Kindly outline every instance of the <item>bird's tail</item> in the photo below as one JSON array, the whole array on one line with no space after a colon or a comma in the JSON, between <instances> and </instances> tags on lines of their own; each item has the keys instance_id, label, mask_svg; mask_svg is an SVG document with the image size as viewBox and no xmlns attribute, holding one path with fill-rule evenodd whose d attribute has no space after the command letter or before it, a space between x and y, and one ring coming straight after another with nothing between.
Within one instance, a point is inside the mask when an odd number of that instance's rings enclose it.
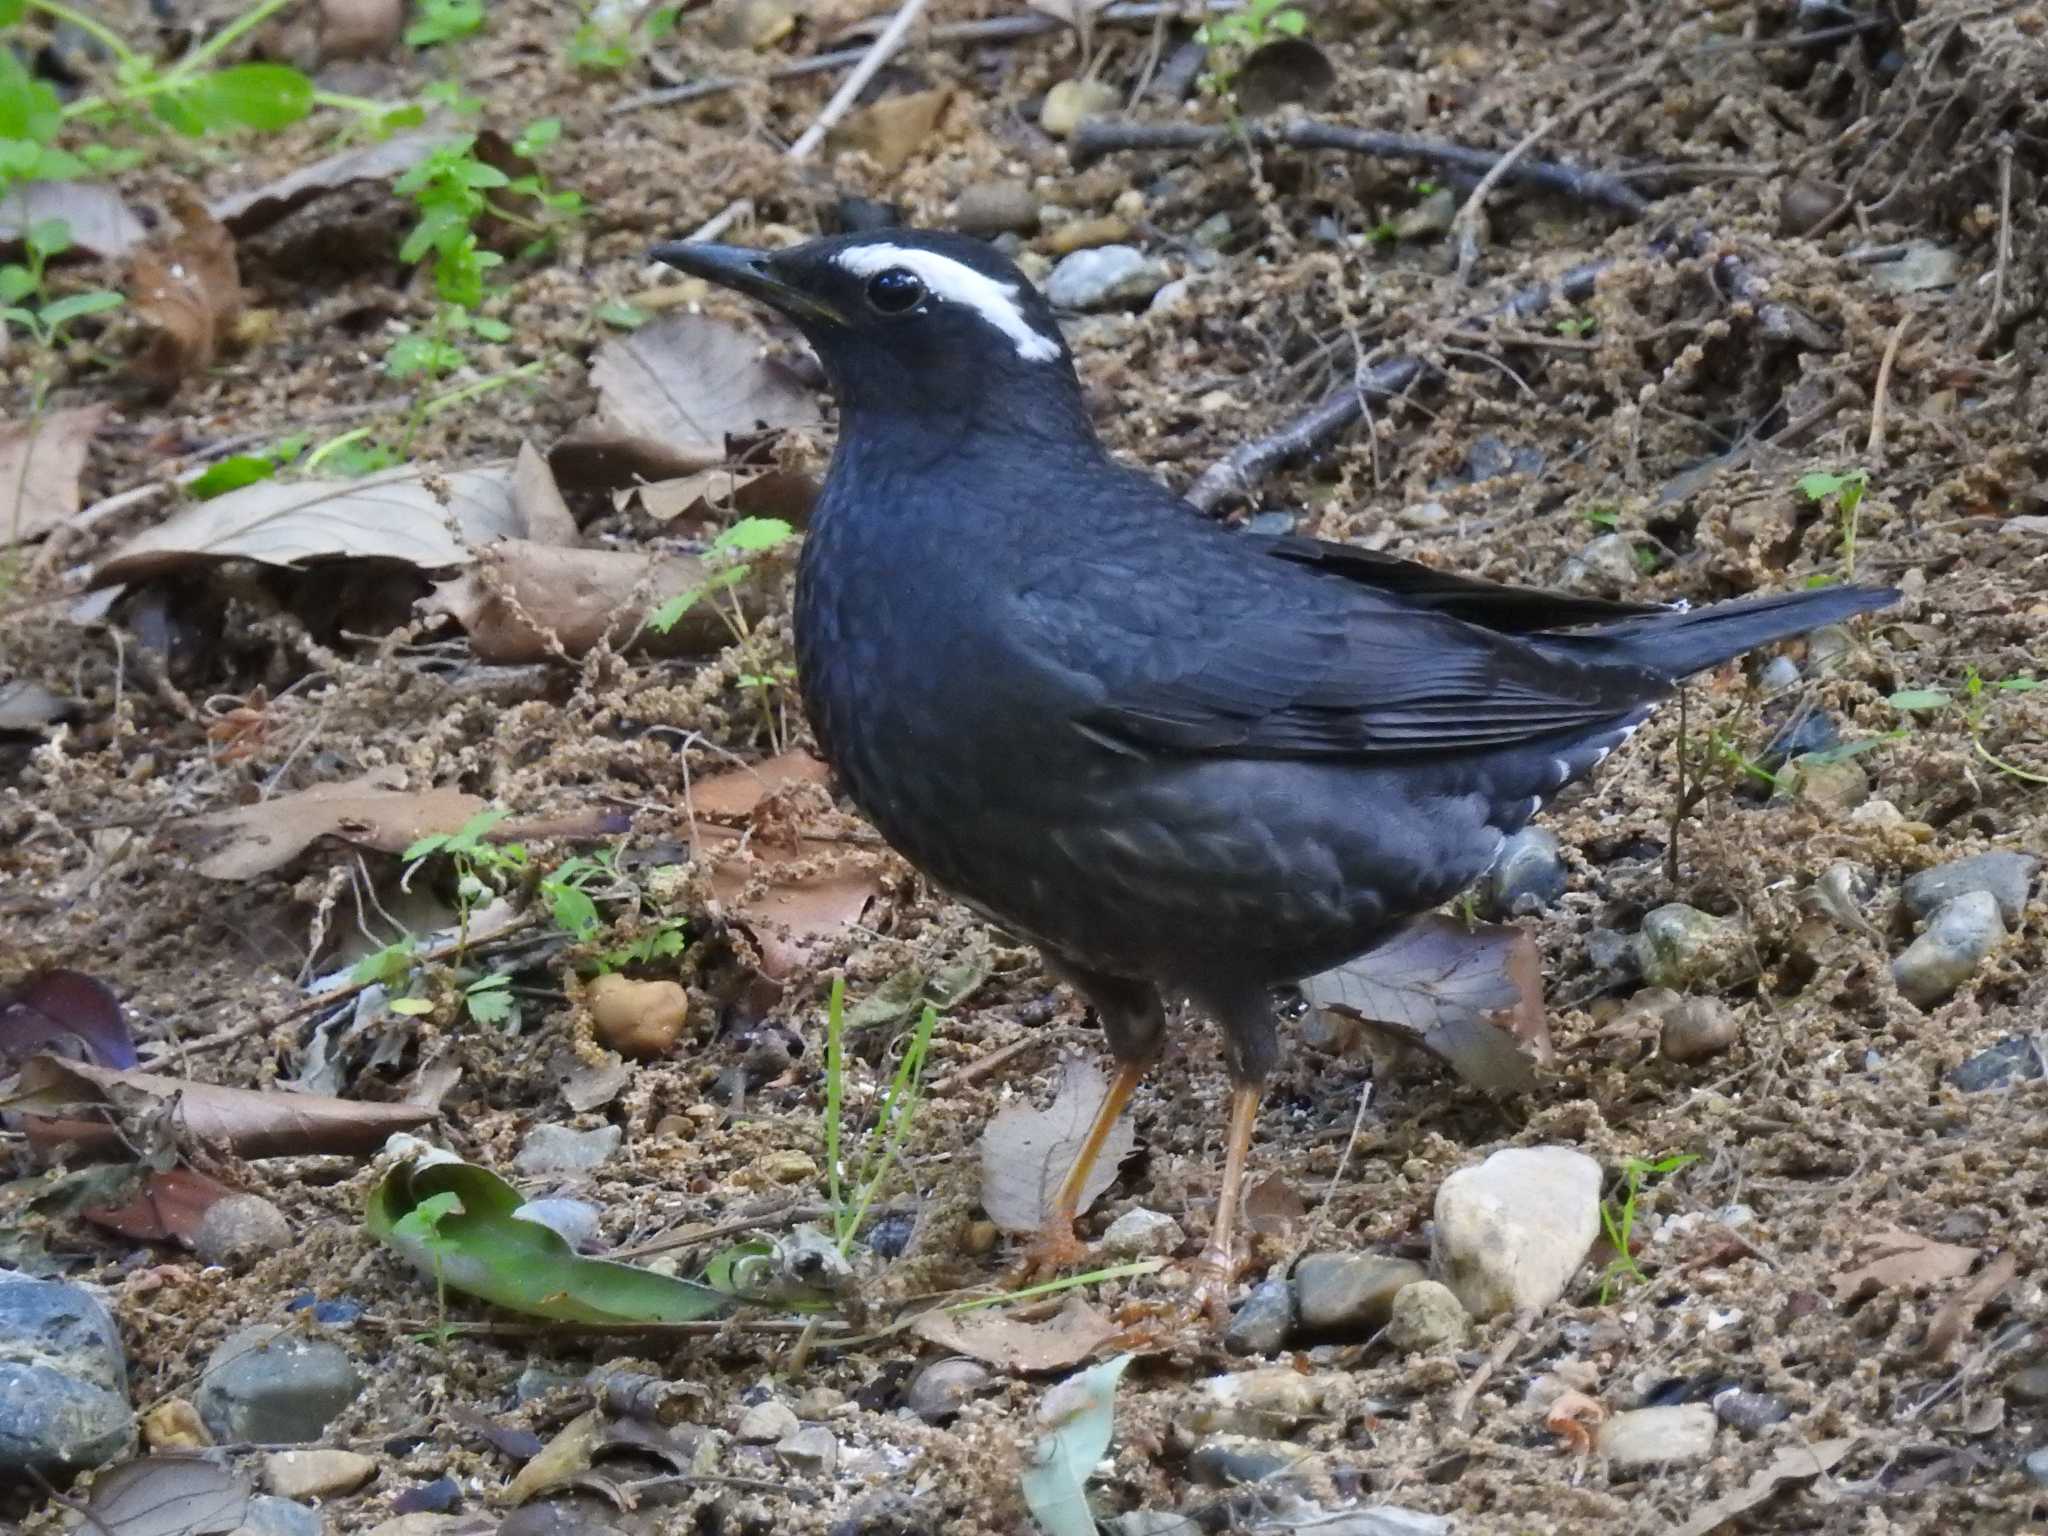
<instances>
[{"instance_id":1,"label":"bird's tail","mask_svg":"<svg viewBox=\"0 0 2048 1536\"><path fill-rule=\"evenodd\" d=\"M1756 647L1784 639L1896 602L1901 594L1894 588L1837 586L1724 602L1698 609L1627 619L1572 633L1541 636L1541 645L1579 656L1596 646L1603 659L1627 661L1676 681L1724 662Z\"/></svg>"}]
</instances>

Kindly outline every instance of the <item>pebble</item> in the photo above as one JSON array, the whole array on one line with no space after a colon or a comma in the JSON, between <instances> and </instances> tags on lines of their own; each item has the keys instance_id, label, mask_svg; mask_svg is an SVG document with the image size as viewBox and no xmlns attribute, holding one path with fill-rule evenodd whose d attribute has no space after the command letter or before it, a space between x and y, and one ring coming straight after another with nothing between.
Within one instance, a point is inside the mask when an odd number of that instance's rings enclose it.
<instances>
[{"instance_id":1,"label":"pebble","mask_svg":"<svg viewBox=\"0 0 2048 1536\"><path fill-rule=\"evenodd\" d=\"M1216 1487L1230 1487L1261 1482L1301 1462L1303 1454L1301 1448L1290 1443L1224 1434L1203 1442L1189 1454L1189 1470L1197 1481Z\"/></svg>"},{"instance_id":2,"label":"pebble","mask_svg":"<svg viewBox=\"0 0 2048 1536\"><path fill-rule=\"evenodd\" d=\"M1275 1355L1285 1344L1295 1324L1294 1288L1286 1278L1267 1279L1254 1287L1232 1317L1223 1337L1225 1351L1237 1355Z\"/></svg>"},{"instance_id":3,"label":"pebble","mask_svg":"<svg viewBox=\"0 0 2048 1536\"><path fill-rule=\"evenodd\" d=\"M1456 1296L1447 1286L1435 1281L1422 1279L1403 1287L1393 1298L1386 1338L1392 1347L1410 1353L1425 1353L1441 1347L1461 1345L1469 1335L1470 1318Z\"/></svg>"},{"instance_id":4,"label":"pebble","mask_svg":"<svg viewBox=\"0 0 2048 1536\"><path fill-rule=\"evenodd\" d=\"M1440 187L1412 208L1397 216L1394 221L1394 231L1398 238L1406 240L1432 237L1450 231L1459 205L1459 199L1455 188Z\"/></svg>"},{"instance_id":5,"label":"pebble","mask_svg":"<svg viewBox=\"0 0 2048 1536\"><path fill-rule=\"evenodd\" d=\"M795 1434L802 1427L796 1415L787 1404L772 1398L746 1408L734 1428L735 1439L748 1444L775 1444Z\"/></svg>"},{"instance_id":6,"label":"pebble","mask_svg":"<svg viewBox=\"0 0 2048 1536\"><path fill-rule=\"evenodd\" d=\"M937 1424L953 1417L971 1398L987 1388L994 1380L993 1375L977 1361L957 1357L936 1361L923 1367L912 1380L905 1393L905 1405L919 1418L928 1423Z\"/></svg>"},{"instance_id":7,"label":"pebble","mask_svg":"<svg viewBox=\"0 0 2048 1536\"><path fill-rule=\"evenodd\" d=\"M1973 1055L1948 1074L1948 1080L1963 1092L1980 1092L2005 1086L2014 1081L2030 1081L2043 1077L2042 1058L2032 1039L2015 1035Z\"/></svg>"},{"instance_id":8,"label":"pebble","mask_svg":"<svg viewBox=\"0 0 2048 1536\"><path fill-rule=\"evenodd\" d=\"M1899 254L1881 262L1871 263L1868 268L1871 276L1878 285L1895 293L1910 293L1953 286L1958 278L1961 263L1954 252L1929 240L1917 239L1905 242Z\"/></svg>"},{"instance_id":9,"label":"pebble","mask_svg":"<svg viewBox=\"0 0 2048 1536\"><path fill-rule=\"evenodd\" d=\"M757 1165L760 1174L770 1182L786 1185L806 1182L815 1178L818 1173L817 1163L807 1154L793 1149L784 1149L768 1153L759 1159Z\"/></svg>"},{"instance_id":10,"label":"pebble","mask_svg":"<svg viewBox=\"0 0 2048 1536\"><path fill-rule=\"evenodd\" d=\"M1662 1055L1675 1062L1686 1063L1702 1060L1725 1051L1735 1044L1740 1035L1739 1024L1731 1008L1717 997L1686 997L1665 1018L1660 1031L1659 1049Z\"/></svg>"},{"instance_id":11,"label":"pebble","mask_svg":"<svg viewBox=\"0 0 2048 1536\"><path fill-rule=\"evenodd\" d=\"M1043 287L1047 298L1054 306L1065 309L1086 310L1150 300L1173 276L1166 266L1131 245L1112 244L1073 252L1061 259L1048 276Z\"/></svg>"},{"instance_id":12,"label":"pebble","mask_svg":"<svg viewBox=\"0 0 2048 1536\"><path fill-rule=\"evenodd\" d=\"M1044 243L1050 253L1061 256L1080 250L1121 244L1129 241L1133 232L1131 222L1114 215L1073 220L1052 231Z\"/></svg>"},{"instance_id":13,"label":"pebble","mask_svg":"<svg viewBox=\"0 0 2048 1536\"><path fill-rule=\"evenodd\" d=\"M1233 224L1229 212L1219 211L1204 219L1193 231L1190 238L1196 246L1216 251L1228 242L1233 232Z\"/></svg>"},{"instance_id":14,"label":"pebble","mask_svg":"<svg viewBox=\"0 0 2048 1536\"><path fill-rule=\"evenodd\" d=\"M1233 1432L1264 1436L1283 1431L1324 1412L1325 1384L1288 1366L1269 1366L1207 1378L1197 1390L1197 1403L1187 1420L1197 1432Z\"/></svg>"},{"instance_id":15,"label":"pebble","mask_svg":"<svg viewBox=\"0 0 2048 1536\"><path fill-rule=\"evenodd\" d=\"M1717 1419L1746 1434L1753 1434L1790 1417L1791 1409L1782 1400L1771 1394L1729 1386L1713 1396L1711 1406Z\"/></svg>"},{"instance_id":16,"label":"pebble","mask_svg":"<svg viewBox=\"0 0 2048 1536\"><path fill-rule=\"evenodd\" d=\"M1044 132L1056 139L1068 138L1081 121L1088 117L1114 112L1122 103L1122 94L1114 85L1102 80L1078 79L1059 82L1048 91L1041 107L1039 122Z\"/></svg>"},{"instance_id":17,"label":"pebble","mask_svg":"<svg viewBox=\"0 0 2048 1536\"><path fill-rule=\"evenodd\" d=\"M1871 786L1867 772L1858 758L1834 759L1813 753L1791 757L1780 774L1782 792L1818 810L1836 813L1851 811L1869 798Z\"/></svg>"},{"instance_id":18,"label":"pebble","mask_svg":"<svg viewBox=\"0 0 2048 1536\"><path fill-rule=\"evenodd\" d=\"M58 1475L99 1464L123 1454L133 1443L135 1424L127 1393L126 1366L119 1331L109 1311L94 1295L80 1286L0 1272L0 1485L26 1480L27 1470Z\"/></svg>"},{"instance_id":19,"label":"pebble","mask_svg":"<svg viewBox=\"0 0 2048 1536\"><path fill-rule=\"evenodd\" d=\"M258 1324L233 1333L210 1354L195 1403L209 1431L221 1442L301 1443L319 1440L362 1388L361 1376L345 1351L334 1342L289 1333L276 1324Z\"/></svg>"},{"instance_id":20,"label":"pebble","mask_svg":"<svg viewBox=\"0 0 2048 1536\"><path fill-rule=\"evenodd\" d=\"M2030 1405L2048 1403L2048 1357L2021 1368L2015 1373L2006 1385L2005 1395L2013 1401Z\"/></svg>"},{"instance_id":21,"label":"pebble","mask_svg":"<svg viewBox=\"0 0 2048 1536\"><path fill-rule=\"evenodd\" d=\"M513 1211L514 1218L542 1225L557 1233L572 1248L581 1251L593 1244L598 1234L601 1217L600 1209L588 1202L562 1197L550 1197L527 1202Z\"/></svg>"},{"instance_id":22,"label":"pebble","mask_svg":"<svg viewBox=\"0 0 2048 1536\"><path fill-rule=\"evenodd\" d=\"M1186 1241L1186 1234L1178 1222L1170 1216L1144 1208L1136 1208L1120 1214L1103 1234L1102 1244L1108 1254L1119 1259L1134 1259L1169 1256L1179 1250Z\"/></svg>"},{"instance_id":23,"label":"pebble","mask_svg":"<svg viewBox=\"0 0 2048 1536\"><path fill-rule=\"evenodd\" d=\"M1801 676L1799 666L1789 657L1781 654L1773 657L1759 672L1757 682L1760 689L1769 695L1782 692L1797 685Z\"/></svg>"},{"instance_id":24,"label":"pebble","mask_svg":"<svg viewBox=\"0 0 2048 1536\"><path fill-rule=\"evenodd\" d=\"M1826 752L1840 745L1840 729L1833 715L1823 709L1810 709L1802 711L1775 733L1759 755L1760 764L1767 769L1774 769L1794 758Z\"/></svg>"},{"instance_id":25,"label":"pebble","mask_svg":"<svg viewBox=\"0 0 2048 1536\"><path fill-rule=\"evenodd\" d=\"M1595 1447L1614 1469L1703 1461L1711 1457L1717 1425L1714 1409L1705 1404L1693 1403L1673 1406L1636 1409L1616 1414L1600 1426Z\"/></svg>"},{"instance_id":26,"label":"pebble","mask_svg":"<svg viewBox=\"0 0 2048 1536\"><path fill-rule=\"evenodd\" d=\"M1633 544L1626 535L1611 533L1595 539L1567 560L1561 576L1561 584L1568 589L1605 594L1616 590L1633 588L1640 575Z\"/></svg>"},{"instance_id":27,"label":"pebble","mask_svg":"<svg viewBox=\"0 0 2048 1536\"><path fill-rule=\"evenodd\" d=\"M578 1131L562 1125L548 1124L537 1127L529 1133L514 1159L515 1171L529 1175L563 1172L587 1172L599 1166L617 1151L623 1139L623 1131L619 1126L607 1125L587 1131Z\"/></svg>"},{"instance_id":28,"label":"pebble","mask_svg":"<svg viewBox=\"0 0 2048 1536\"><path fill-rule=\"evenodd\" d=\"M1829 625L1811 632L1806 638L1808 668L1815 674L1828 672L1845 660L1855 651L1857 640L1845 626Z\"/></svg>"},{"instance_id":29,"label":"pebble","mask_svg":"<svg viewBox=\"0 0 2048 1536\"><path fill-rule=\"evenodd\" d=\"M669 1054L680 1040L689 1020L688 992L674 980L637 980L613 973L598 976L589 982L585 995L595 1033L604 1044L628 1057L647 1059Z\"/></svg>"},{"instance_id":30,"label":"pebble","mask_svg":"<svg viewBox=\"0 0 2048 1536\"><path fill-rule=\"evenodd\" d=\"M2032 1452L2024 1459L2023 1466L2027 1476L2039 1487L2048 1488L2048 1445Z\"/></svg>"},{"instance_id":31,"label":"pebble","mask_svg":"<svg viewBox=\"0 0 2048 1536\"><path fill-rule=\"evenodd\" d=\"M143 1444L149 1451L178 1451L204 1449L213 1442L194 1406L183 1398L170 1398L162 1401L143 1414L141 1421Z\"/></svg>"},{"instance_id":32,"label":"pebble","mask_svg":"<svg viewBox=\"0 0 2048 1536\"><path fill-rule=\"evenodd\" d=\"M1974 891L1988 892L1995 898L2003 923L2016 928L2022 919L2032 878L2042 861L2034 855L2008 851L1994 851L1947 863L1908 877L1903 886L1903 900L1915 917L1924 919L1951 900Z\"/></svg>"},{"instance_id":33,"label":"pebble","mask_svg":"<svg viewBox=\"0 0 2048 1536\"><path fill-rule=\"evenodd\" d=\"M1958 896L1935 911L1926 928L1892 964L1893 978L1901 994L1922 1008L1934 1007L1947 999L1976 972L1980 964L2006 936L1998 901L1989 891L1973 890Z\"/></svg>"},{"instance_id":34,"label":"pebble","mask_svg":"<svg viewBox=\"0 0 2048 1536\"><path fill-rule=\"evenodd\" d=\"M821 1425L803 1426L775 1443L775 1454L782 1463L795 1471L821 1476L830 1475L837 1467L839 1452L838 1442L830 1430Z\"/></svg>"},{"instance_id":35,"label":"pebble","mask_svg":"<svg viewBox=\"0 0 2048 1536\"><path fill-rule=\"evenodd\" d=\"M1551 907L1566 889L1567 873L1558 837L1545 827L1527 826L1507 840L1485 880L1485 896L1488 915L1497 918L1538 913Z\"/></svg>"},{"instance_id":36,"label":"pebble","mask_svg":"<svg viewBox=\"0 0 2048 1536\"><path fill-rule=\"evenodd\" d=\"M1750 948L1743 925L1735 919L1722 919L1679 902L1658 907L1645 916L1633 946L1639 973L1646 984L1684 991L1694 987L1710 987L1739 978L1750 965Z\"/></svg>"},{"instance_id":37,"label":"pebble","mask_svg":"<svg viewBox=\"0 0 2048 1536\"><path fill-rule=\"evenodd\" d=\"M1778 222L1780 234L1796 237L1805 235L1842 204L1846 194L1837 184L1817 179L1795 178L1788 181L1781 193Z\"/></svg>"},{"instance_id":38,"label":"pebble","mask_svg":"<svg viewBox=\"0 0 2048 1536\"><path fill-rule=\"evenodd\" d=\"M1586 1257L1599 1231L1600 1167L1593 1159L1571 1148L1553 1146L1503 1149L1480 1164L1458 1170L1445 1179L1435 1202L1434 1248L1438 1273L1473 1318L1484 1320L1503 1312L1545 1308L1558 1299Z\"/></svg>"},{"instance_id":39,"label":"pebble","mask_svg":"<svg viewBox=\"0 0 2048 1536\"><path fill-rule=\"evenodd\" d=\"M1362 1334L1386 1325L1398 1291L1425 1278L1426 1270L1414 1261L1371 1253L1332 1252L1306 1255L1296 1265L1293 1273L1296 1313L1302 1330L1318 1334L1333 1333Z\"/></svg>"},{"instance_id":40,"label":"pebble","mask_svg":"<svg viewBox=\"0 0 2048 1536\"><path fill-rule=\"evenodd\" d=\"M355 1492L377 1474L377 1463L370 1457L342 1449L320 1449L271 1453L263 1461L264 1482L272 1493L288 1500L333 1497Z\"/></svg>"},{"instance_id":41,"label":"pebble","mask_svg":"<svg viewBox=\"0 0 2048 1536\"><path fill-rule=\"evenodd\" d=\"M218 1200L206 1210L193 1236L194 1251L204 1263L239 1270L247 1268L259 1259L291 1247L294 1239L292 1228L280 1209L266 1198L252 1194L234 1194Z\"/></svg>"},{"instance_id":42,"label":"pebble","mask_svg":"<svg viewBox=\"0 0 2048 1536\"><path fill-rule=\"evenodd\" d=\"M586 1379L586 1374L579 1371L569 1371L535 1363L527 1366L513 1384L515 1403L521 1407L545 1397L555 1391L582 1386Z\"/></svg>"},{"instance_id":43,"label":"pebble","mask_svg":"<svg viewBox=\"0 0 2048 1536\"><path fill-rule=\"evenodd\" d=\"M252 1495L246 1503L242 1519L232 1536L324 1536L325 1522L319 1511L291 1500L267 1495Z\"/></svg>"},{"instance_id":44,"label":"pebble","mask_svg":"<svg viewBox=\"0 0 2048 1536\"><path fill-rule=\"evenodd\" d=\"M1191 1517L1170 1511L1148 1510L1141 1509L1116 1516L1109 1522L1108 1529L1116 1536L1204 1536L1204 1528Z\"/></svg>"},{"instance_id":45,"label":"pebble","mask_svg":"<svg viewBox=\"0 0 2048 1536\"><path fill-rule=\"evenodd\" d=\"M1040 221L1040 199L1029 187L1017 182L984 182L966 186L956 199L953 220L956 229L985 238L1004 233L1028 235L1036 231Z\"/></svg>"}]
</instances>

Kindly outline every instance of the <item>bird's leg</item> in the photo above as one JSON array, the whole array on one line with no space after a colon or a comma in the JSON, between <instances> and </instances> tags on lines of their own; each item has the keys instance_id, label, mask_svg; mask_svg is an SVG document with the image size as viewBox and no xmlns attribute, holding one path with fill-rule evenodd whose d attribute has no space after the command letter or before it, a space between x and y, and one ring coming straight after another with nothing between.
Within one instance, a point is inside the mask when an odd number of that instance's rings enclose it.
<instances>
[{"instance_id":1,"label":"bird's leg","mask_svg":"<svg viewBox=\"0 0 2048 1536\"><path fill-rule=\"evenodd\" d=\"M1218 1206L1209 1242L1195 1264L1196 1284L1189 1301L1190 1310L1205 1312L1219 1323L1227 1317L1229 1291L1236 1274L1234 1229L1262 1088L1259 1081L1237 1081L1233 1088L1226 1155Z\"/></svg>"},{"instance_id":2,"label":"bird's leg","mask_svg":"<svg viewBox=\"0 0 2048 1536\"><path fill-rule=\"evenodd\" d=\"M1089 1176L1110 1133L1127 1106L1146 1069L1145 1061L1120 1064L1086 1137L1060 1187L1050 1212L1011 1278L1014 1283L1021 1284L1046 1277L1087 1256L1087 1247L1076 1234L1075 1225Z\"/></svg>"}]
</instances>

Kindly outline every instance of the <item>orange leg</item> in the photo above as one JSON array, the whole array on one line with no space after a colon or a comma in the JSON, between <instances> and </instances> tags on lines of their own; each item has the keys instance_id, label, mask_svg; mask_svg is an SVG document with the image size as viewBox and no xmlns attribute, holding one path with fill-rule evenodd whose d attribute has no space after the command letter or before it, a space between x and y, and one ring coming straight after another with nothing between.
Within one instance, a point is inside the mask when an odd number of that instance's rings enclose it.
<instances>
[{"instance_id":1,"label":"orange leg","mask_svg":"<svg viewBox=\"0 0 2048 1536\"><path fill-rule=\"evenodd\" d=\"M1262 1089L1258 1082L1237 1082L1233 1089L1226 1157L1217 1212L1208 1245L1196 1263L1197 1282L1189 1302L1191 1310L1204 1312L1220 1324L1227 1317L1229 1289L1235 1277L1234 1228Z\"/></svg>"},{"instance_id":2,"label":"orange leg","mask_svg":"<svg viewBox=\"0 0 2048 1536\"><path fill-rule=\"evenodd\" d=\"M1104 1144L1146 1072L1146 1063L1121 1063L1084 1142L1061 1185L1046 1221L1010 1278L1013 1285L1045 1278L1086 1256L1088 1250L1073 1229L1088 1178Z\"/></svg>"}]
</instances>

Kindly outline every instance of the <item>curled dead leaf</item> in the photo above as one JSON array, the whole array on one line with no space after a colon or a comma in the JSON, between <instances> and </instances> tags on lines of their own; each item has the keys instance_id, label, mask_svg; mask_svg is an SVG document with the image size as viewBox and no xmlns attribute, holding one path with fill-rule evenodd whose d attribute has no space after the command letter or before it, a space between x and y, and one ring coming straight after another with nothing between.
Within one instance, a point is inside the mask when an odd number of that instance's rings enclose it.
<instances>
[{"instance_id":1,"label":"curled dead leaf","mask_svg":"<svg viewBox=\"0 0 2048 1536\"><path fill-rule=\"evenodd\" d=\"M1104 1350L1121 1332L1116 1322L1076 1294L1051 1319L1028 1321L1012 1309L934 1310L921 1315L911 1327L912 1334L939 1347L1019 1375L1070 1369Z\"/></svg>"},{"instance_id":2,"label":"curled dead leaf","mask_svg":"<svg viewBox=\"0 0 2048 1536\"><path fill-rule=\"evenodd\" d=\"M511 485L514 515L526 538L541 545L575 546L580 540L580 528L565 501L550 464L530 442L523 441L513 467Z\"/></svg>"},{"instance_id":3,"label":"curled dead leaf","mask_svg":"<svg viewBox=\"0 0 2048 1536\"><path fill-rule=\"evenodd\" d=\"M272 225L308 203L331 192L367 181L392 181L459 134L446 131L426 130L406 133L332 155L261 186L213 201L209 211L236 236L245 238Z\"/></svg>"},{"instance_id":4,"label":"curled dead leaf","mask_svg":"<svg viewBox=\"0 0 2048 1536\"><path fill-rule=\"evenodd\" d=\"M122 258L148 238L148 228L110 184L84 179L53 182L35 181L12 184L0 204L0 244L16 245L35 224L62 219L70 229L72 253L99 259Z\"/></svg>"},{"instance_id":5,"label":"curled dead leaf","mask_svg":"<svg viewBox=\"0 0 2048 1536\"><path fill-rule=\"evenodd\" d=\"M1884 1290L1910 1291L1968 1274L1978 1258L1977 1250L1930 1239L1897 1227L1882 1227L1857 1242L1849 1265L1838 1274L1833 1285L1837 1304L1852 1304Z\"/></svg>"},{"instance_id":6,"label":"curled dead leaf","mask_svg":"<svg viewBox=\"0 0 2048 1536\"><path fill-rule=\"evenodd\" d=\"M216 1203L238 1192L208 1176L186 1167L145 1174L130 1199L119 1205L88 1206L81 1213L86 1220L136 1242L176 1242L188 1249L192 1248L202 1219Z\"/></svg>"},{"instance_id":7,"label":"curled dead leaf","mask_svg":"<svg viewBox=\"0 0 2048 1536\"><path fill-rule=\"evenodd\" d=\"M1079 1154L1110 1086L1099 1069L1085 1058L1071 1057L1062 1062L1060 1082L1052 1105L1042 1110L1020 1101L1005 1106L990 1122L981 1139L982 1205L995 1225L1010 1233L1037 1232L1051 1213L1060 1186ZM1085 1212L1116 1177L1119 1165L1135 1146L1135 1133L1126 1115L1112 1127L1082 1189L1078 1209Z\"/></svg>"},{"instance_id":8,"label":"curled dead leaf","mask_svg":"<svg viewBox=\"0 0 2048 1536\"><path fill-rule=\"evenodd\" d=\"M284 866L319 838L332 836L389 853L399 853L423 836L456 831L485 808L481 798L447 787L409 791L404 769L386 765L353 780L317 785L252 805L194 817L173 824L172 832L198 860L198 872L210 879L244 880Z\"/></svg>"},{"instance_id":9,"label":"curled dead leaf","mask_svg":"<svg viewBox=\"0 0 2048 1536\"><path fill-rule=\"evenodd\" d=\"M758 340L749 333L704 315L672 314L602 346L591 363L590 378L601 400L597 425L603 431L664 445L669 450L710 454L703 467L723 461L727 436L746 436L767 429L816 425L819 415L814 394L786 366L765 356Z\"/></svg>"},{"instance_id":10,"label":"curled dead leaf","mask_svg":"<svg viewBox=\"0 0 2048 1536\"><path fill-rule=\"evenodd\" d=\"M829 780L829 770L822 760L806 751L795 750L746 766L736 768L696 783L690 790L689 807L693 813L716 818L739 818L751 815L765 800L794 785L823 784Z\"/></svg>"},{"instance_id":11,"label":"curled dead leaf","mask_svg":"<svg viewBox=\"0 0 2048 1536\"><path fill-rule=\"evenodd\" d=\"M106 420L112 407L103 403L46 413L38 420L0 425L0 550L43 535L78 513L81 503L79 483L89 444Z\"/></svg>"},{"instance_id":12,"label":"curled dead leaf","mask_svg":"<svg viewBox=\"0 0 2048 1536\"><path fill-rule=\"evenodd\" d=\"M132 364L134 372L146 382L165 389L211 365L233 331L244 304L234 240L195 195L183 186L174 188L165 201L177 228L133 254L127 292L138 318L148 331L148 343Z\"/></svg>"},{"instance_id":13,"label":"curled dead leaf","mask_svg":"<svg viewBox=\"0 0 2048 1536\"><path fill-rule=\"evenodd\" d=\"M686 478L725 462L725 449L702 444L672 445L599 424L586 424L555 444L549 453L549 462L561 486L576 491L622 493L640 485Z\"/></svg>"},{"instance_id":14,"label":"curled dead leaf","mask_svg":"<svg viewBox=\"0 0 2048 1536\"><path fill-rule=\"evenodd\" d=\"M667 523L687 515L692 520L725 519L738 516L774 517L800 529L807 524L820 487L814 477L796 472L720 466L682 477L637 486L633 493L647 514Z\"/></svg>"}]
</instances>

